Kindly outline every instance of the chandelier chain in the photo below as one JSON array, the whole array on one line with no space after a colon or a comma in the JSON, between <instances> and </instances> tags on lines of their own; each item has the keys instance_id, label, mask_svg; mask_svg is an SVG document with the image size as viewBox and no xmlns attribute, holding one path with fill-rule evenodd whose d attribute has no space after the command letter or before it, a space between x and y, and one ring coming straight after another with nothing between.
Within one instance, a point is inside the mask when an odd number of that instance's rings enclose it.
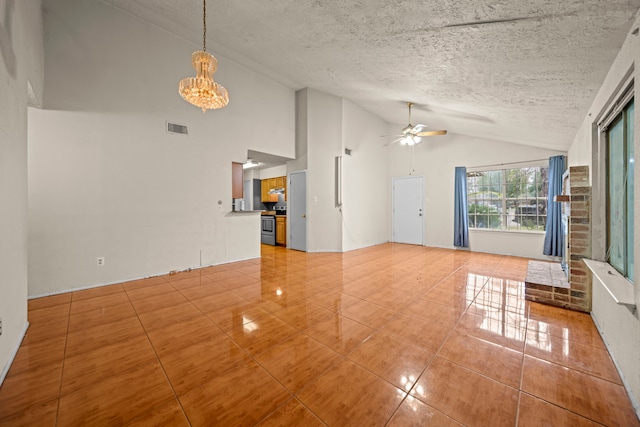
<instances>
[{"instance_id":1,"label":"chandelier chain","mask_svg":"<svg viewBox=\"0 0 640 427\"><path fill-rule=\"evenodd\" d=\"M203 51L206 52L206 29L207 31L206 24L206 0L203 0Z\"/></svg>"}]
</instances>

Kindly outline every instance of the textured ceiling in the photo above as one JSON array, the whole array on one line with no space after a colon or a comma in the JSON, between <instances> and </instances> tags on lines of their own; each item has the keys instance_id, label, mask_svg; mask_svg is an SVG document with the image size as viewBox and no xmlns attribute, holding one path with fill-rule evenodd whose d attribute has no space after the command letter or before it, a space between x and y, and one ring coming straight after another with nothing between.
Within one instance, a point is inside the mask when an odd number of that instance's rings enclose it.
<instances>
[{"instance_id":1,"label":"textured ceiling","mask_svg":"<svg viewBox=\"0 0 640 427\"><path fill-rule=\"evenodd\" d=\"M349 99L389 122L404 126L407 122L406 101L415 102L411 122L428 124L433 129L447 128L450 132L530 145L567 150L577 130L618 51L629 32L640 5L640 0L496 0L356 0L352 1L318 0L209 0L207 7L207 50L263 73L296 89L310 87ZM202 2L198 0L102 0L201 46L202 40Z\"/></svg>"}]
</instances>

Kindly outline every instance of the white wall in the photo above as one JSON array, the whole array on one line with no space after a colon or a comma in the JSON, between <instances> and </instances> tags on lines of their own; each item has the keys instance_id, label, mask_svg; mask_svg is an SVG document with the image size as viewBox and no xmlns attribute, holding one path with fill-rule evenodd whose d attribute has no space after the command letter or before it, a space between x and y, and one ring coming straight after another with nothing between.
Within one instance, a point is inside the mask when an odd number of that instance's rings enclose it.
<instances>
[{"instance_id":1,"label":"white wall","mask_svg":"<svg viewBox=\"0 0 640 427\"><path fill-rule=\"evenodd\" d=\"M255 169L256 168L251 168L247 169L243 169L243 179L244 181L256 179L260 179L260 171Z\"/></svg>"},{"instance_id":2,"label":"white wall","mask_svg":"<svg viewBox=\"0 0 640 427\"><path fill-rule=\"evenodd\" d=\"M287 175L287 166L285 165L279 165L281 166L277 166L260 170L260 178L258 179L267 179L276 177L285 176Z\"/></svg>"},{"instance_id":3,"label":"white wall","mask_svg":"<svg viewBox=\"0 0 640 427\"><path fill-rule=\"evenodd\" d=\"M619 368L639 414L640 414L640 321L637 309L633 312L624 306L617 305L604 289L602 283L594 277L593 284L592 314L598 325L611 354ZM569 150L569 164L573 166L590 165L590 178L593 178L594 170L604 158L598 156L593 135L592 128L597 116L605 109L609 99L615 92L628 70L635 65L634 73L635 83L635 130L634 135L635 153L640 153L640 110L638 106L638 96L640 85L640 36L629 34L601 87ZM604 253L604 243L600 231L605 227L603 215L593 215L598 206L593 206L592 213L595 223L592 244L595 254ZM640 209L636 209L634 220L634 246L636 255L640 253ZM601 180L592 180L592 193L595 199L600 191L600 199L605 200L604 187ZM635 170L635 207L640 199L640 173ZM634 286L635 303L640 307L640 286L637 282ZM640 28L640 12L630 29ZM640 277L640 264L635 262L635 278Z\"/></svg>"},{"instance_id":4,"label":"white wall","mask_svg":"<svg viewBox=\"0 0 640 427\"><path fill-rule=\"evenodd\" d=\"M343 100L343 147L353 150L351 156L343 154L342 181L343 202L342 215L342 245L344 252L389 241L390 231L390 206L389 202L390 182L388 175L387 149L383 146L384 141L380 136L388 133L388 123L348 100Z\"/></svg>"},{"instance_id":5,"label":"white wall","mask_svg":"<svg viewBox=\"0 0 640 427\"><path fill-rule=\"evenodd\" d=\"M308 88L307 93L307 219L308 223L307 248L308 252L342 252L342 226L340 212L335 205L335 156L339 156L343 152L342 145L342 99L335 96Z\"/></svg>"},{"instance_id":6,"label":"white wall","mask_svg":"<svg viewBox=\"0 0 640 427\"><path fill-rule=\"evenodd\" d=\"M308 110L308 89L307 88L296 91L295 99L295 150L296 154L294 160L287 162L288 173L307 169L307 138L308 128L307 124Z\"/></svg>"},{"instance_id":7,"label":"white wall","mask_svg":"<svg viewBox=\"0 0 640 427\"><path fill-rule=\"evenodd\" d=\"M29 295L41 295L77 288L166 273L170 271L259 257L259 222L257 216L227 214L231 209L231 161L244 161L249 143L260 140L260 150L285 157L294 157L294 91L220 57L216 80L228 89L231 101L225 109L203 112L182 100L177 92L179 79L196 75L191 65L191 52L200 48L103 3L87 0L46 0L45 12L46 86L44 110L31 112L29 131L29 248ZM189 136L168 134L164 131L166 120L189 126ZM96 267L97 256L105 256L105 267ZM222 211L218 211L218 200L223 201ZM242 138L238 138L238 128L243 128Z\"/></svg>"},{"instance_id":8,"label":"white wall","mask_svg":"<svg viewBox=\"0 0 640 427\"><path fill-rule=\"evenodd\" d=\"M413 162L414 174L425 176L425 245L448 248L453 248L454 170L456 166L471 167L543 159L564 153L546 149L483 139L449 133L447 135L428 138L421 144L415 146L415 157L412 162L412 148L398 143L388 146L388 155L391 160L390 171L391 177L406 176L411 173ZM543 252L544 234L512 233L484 230L480 231L470 230L470 250L475 251L545 259ZM398 132L392 126L388 133Z\"/></svg>"},{"instance_id":9,"label":"white wall","mask_svg":"<svg viewBox=\"0 0 640 427\"><path fill-rule=\"evenodd\" d=\"M0 338L0 385L5 377L9 364L18 348L27 326L27 121L28 85L31 84L36 103L42 100L44 63L41 6L40 1L1 2L0 25L4 26L0 36L0 227L0 270L2 274L0 280L0 316L2 320L2 334Z\"/></svg>"},{"instance_id":10,"label":"white wall","mask_svg":"<svg viewBox=\"0 0 640 427\"><path fill-rule=\"evenodd\" d=\"M388 124L350 101L306 87L296 93L296 152L298 159L287 163L288 172L307 169L307 251L312 252L341 252L389 241L389 205L387 195L389 188L387 158L379 136L388 132ZM343 156L342 177L343 207L336 207L336 156ZM345 148L353 149L353 153L350 157L343 153Z\"/></svg>"}]
</instances>

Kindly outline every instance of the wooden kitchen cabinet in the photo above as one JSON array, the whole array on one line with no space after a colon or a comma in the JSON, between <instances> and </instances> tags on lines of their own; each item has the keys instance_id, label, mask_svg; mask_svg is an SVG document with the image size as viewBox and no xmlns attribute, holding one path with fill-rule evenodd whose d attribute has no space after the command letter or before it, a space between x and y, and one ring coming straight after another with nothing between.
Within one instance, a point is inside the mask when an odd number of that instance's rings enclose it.
<instances>
[{"instance_id":1,"label":"wooden kitchen cabinet","mask_svg":"<svg viewBox=\"0 0 640 427\"><path fill-rule=\"evenodd\" d=\"M242 163L232 162L232 199L239 199L244 197L243 192L243 167Z\"/></svg>"},{"instance_id":2,"label":"wooden kitchen cabinet","mask_svg":"<svg viewBox=\"0 0 640 427\"><path fill-rule=\"evenodd\" d=\"M278 245L282 245L286 246L286 217L282 216L276 216L276 244Z\"/></svg>"},{"instance_id":3,"label":"wooden kitchen cabinet","mask_svg":"<svg viewBox=\"0 0 640 427\"><path fill-rule=\"evenodd\" d=\"M280 177L275 177L261 180L261 198L262 202L277 202L277 195L269 194L269 190L276 188L285 188L285 201L286 199L286 179L285 175Z\"/></svg>"},{"instance_id":4,"label":"wooden kitchen cabinet","mask_svg":"<svg viewBox=\"0 0 640 427\"><path fill-rule=\"evenodd\" d=\"M262 202L277 202L277 194L269 194L269 191L275 187L275 178L271 178L269 179L265 179L261 180L261 198Z\"/></svg>"},{"instance_id":5,"label":"wooden kitchen cabinet","mask_svg":"<svg viewBox=\"0 0 640 427\"><path fill-rule=\"evenodd\" d=\"M269 180L267 179L263 179L265 180L261 180L261 201L264 202L269 202L269 196L268 191L270 190L269 185Z\"/></svg>"}]
</instances>

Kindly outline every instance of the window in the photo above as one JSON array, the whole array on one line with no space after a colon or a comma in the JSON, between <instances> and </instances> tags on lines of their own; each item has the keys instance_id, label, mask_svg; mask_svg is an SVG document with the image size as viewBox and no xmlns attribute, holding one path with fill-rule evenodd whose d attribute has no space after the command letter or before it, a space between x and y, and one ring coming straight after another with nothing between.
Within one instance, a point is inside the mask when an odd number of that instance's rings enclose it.
<instances>
[{"instance_id":1,"label":"window","mask_svg":"<svg viewBox=\"0 0 640 427\"><path fill-rule=\"evenodd\" d=\"M493 229L511 231L545 231L548 185L548 166L536 166L521 168L493 170L467 173L469 228Z\"/></svg>"},{"instance_id":2,"label":"window","mask_svg":"<svg viewBox=\"0 0 640 427\"><path fill-rule=\"evenodd\" d=\"M607 218L607 245L606 258L609 264L630 280L633 281L634 257L634 241L633 237L634 229L634 143L633 139L634 123L634 101L632 98L606 129L607 155L607 172L606 176L607 200L606 214Z\"/></svg>"}]
</instances>

